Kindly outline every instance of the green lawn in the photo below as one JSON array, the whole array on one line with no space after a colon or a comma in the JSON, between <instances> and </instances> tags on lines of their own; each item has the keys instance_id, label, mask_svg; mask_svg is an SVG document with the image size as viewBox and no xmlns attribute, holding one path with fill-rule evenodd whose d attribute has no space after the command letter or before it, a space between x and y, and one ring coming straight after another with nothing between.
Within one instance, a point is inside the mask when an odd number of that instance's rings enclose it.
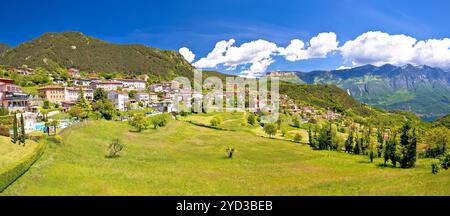
<instances>
[{"instance_id":1,"label":"green lawn","mask_svg":"<svg viewBox=\"0 0 450 216\"><path fill-rule=\"evenodd\" d=\"M378 160L373 164L369 163L366 157L327 151L312 151L308 146L286 141L260 137L249 131L221 131L197 126L181 121L171 121L166 127L155 130L150 129L140 133L130 132L130 127L125 123L101 121L95 121L76 125L61 132L64 144L49 144L44 155L26 174L4 191L3 195L450 195L450 171L443 171L437 175L431 174L430 161L419 159L415 169L386 168L378 166L382 160ZM111 159L105 158L106 149L113 138L119 138L126 146L121 158ZM235 158L225 159L225 149L228 145L236 148Z\"/></svg>"},{"instance_id":2,"label":"green lawn","mask_svg":"<svg viewBox=\"0 0 450 216\"><path fill-rule=\"evenodd\" d=\"M5 170L10 168L10 167L15 165L16 161L17 161L26 156L34 153L35 148L39 147L38 146L36 142L29 140L26 141L26 146L11 143L11 138L2 136L0 136L0 173Z\"/></svg>"}]
</instances>

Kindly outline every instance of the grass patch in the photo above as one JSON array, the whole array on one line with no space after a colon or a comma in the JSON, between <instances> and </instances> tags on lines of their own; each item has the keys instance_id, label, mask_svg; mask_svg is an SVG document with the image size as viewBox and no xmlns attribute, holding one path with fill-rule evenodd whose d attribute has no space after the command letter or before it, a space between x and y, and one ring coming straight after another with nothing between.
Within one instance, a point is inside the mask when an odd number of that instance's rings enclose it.
<instances>
[{"instance_id":1,"label":"grass patch","mask_svg":"<svg viewBox=\"0 0 450 216\"><path fill-rule=\"evenodd\" d=\"M0 136L0 191L2 191L24 173L28 170L31 165L40 157L44 150L44 144L35 142L30 140L26 140L25 146L11 143L9 137Z\"/></svg>"},{"instance_id":2,"label":"grass patch","mask_svg":"<svg viewBox=\"0 0 450 216\"><path fill-rule=\"evenodd\" d=\"M44 155L28 172L5 191L3 195L450 195L450 172L443 172L437 175L431 174L430 161L419 159L415 169L394 169L377 166L383 162L378 158L372 165L367 157L327 151L313 151L307 146L275 139L270 139L259 137L248 131L223 131L200 127L181 121L171 121L166 127L155 130L147 130L141 133L130 133L128 124L120 122L92 121L68 128L61 132L63 145L50 144ZM105 153L111 141L116 138L120 139L126 146L120 157L113 159L105 159ZM226 150L227 146L233 146L236 150L232 159L226 159Z\"/></svg>"}]
</instances>

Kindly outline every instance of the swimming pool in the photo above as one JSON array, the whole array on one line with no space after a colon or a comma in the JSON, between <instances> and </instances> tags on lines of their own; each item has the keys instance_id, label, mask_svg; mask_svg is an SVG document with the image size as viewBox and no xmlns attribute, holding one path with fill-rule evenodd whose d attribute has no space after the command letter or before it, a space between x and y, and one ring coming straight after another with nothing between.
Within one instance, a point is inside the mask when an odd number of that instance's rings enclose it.
<instances>
[{"instance_id":1,"label":"swimming pool","mask_svg":"<svg viewBox=\"0 0 450 216\"><path fill-rule=\"evenodd\" d=\"M63 121L60 121L58 127L56 128L62 129L67 127L71 125L71 124L75 122L73 122L67 120ZM36 131L43 130L45 129L45 123L43 122L37 122L39 123L35 123L33 128L35 132Z\"/></svg>"}]
</instances>

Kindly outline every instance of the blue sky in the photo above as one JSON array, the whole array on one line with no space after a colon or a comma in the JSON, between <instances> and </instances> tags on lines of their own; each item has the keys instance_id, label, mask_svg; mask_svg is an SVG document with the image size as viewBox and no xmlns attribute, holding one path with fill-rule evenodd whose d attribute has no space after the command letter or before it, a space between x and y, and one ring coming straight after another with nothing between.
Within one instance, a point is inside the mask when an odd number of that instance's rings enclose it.
<instances>
[{"instance_id":1,"label":"blue sky","mask_svg":"<svg viewBox=\"0 0 450 216\"><path fill-rule=\"evenodd\" d=\"M218 41L234 39L237 47L244 43L260 39L274 43L279 47L288 47L292 39L299 39L306 43L321 32L334 32L341 47L346 41L353 40L362 34L371 31L381 31L390 35L403 34L414 38L418 41L434 38L440 39L450 37L450 12L450 1L438 0L421 1L383 0L376 1L358 0L271 1L237 1L233 0L197 1L105 1L66 1L62 0L30 1L19 0L13 1L1 0L0 24L2 28L0 35L0 43L15 45L34 38L45 32L58 32L68 30L74 30L115 43L140 43L160 48L177 50L182 47L188 47L196 56L194 62L207 55L214 47ZM353 66L352 62L346 61L339 52L329 52L326 57L293 61L287 61L283 56L273 55L266 70L297 70L308 71L316 69L334 69L341 66ZM230 72L238 73L251 65L243 64ZM365 58L352 56L347 58L362 63ZM227 66L219 64L216 69L224 71ZM439 65L444 65L441 57Z\"/></svg>"}]
</instances>

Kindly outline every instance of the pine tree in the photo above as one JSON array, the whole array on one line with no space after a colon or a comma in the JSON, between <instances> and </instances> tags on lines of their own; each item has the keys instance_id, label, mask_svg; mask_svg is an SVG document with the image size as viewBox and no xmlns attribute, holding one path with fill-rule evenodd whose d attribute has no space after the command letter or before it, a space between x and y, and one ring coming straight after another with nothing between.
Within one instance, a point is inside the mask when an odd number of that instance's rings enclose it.
<instances>
[{"instance_id":1,"label":"pine tree","mask_svg":"<svg viewBox=\"0 0 450 216\"><path fill-rule=\"evenodd\" d=\"M360 137L362 138L356 137L356 139L353 151L354 154L360 154L362 150L361 147L363 139L364 138Z\"/></svg>"},{"instance_id":2,"label":"pine tree","mask_svg":"<svg viewBox=\"0 0 450 216\"><path fill-rule=\"evenodd\" d=\"M390 148L391 143L389 139L384 146L383 149L384 167L385 166L387 166L387 162L389 161L391 153L390 152L391 146ZM390 137L390 133L388 136Z\"/></svg>"},{"instance_id":3,"label":"pine tree","mask_svg":"<svg viewBox=\"0 0 450 216\"><path fill-rule=\"evenodd\" d=\"M16 144L18 140L18 122L16 113L14 113L13 116L14 116L13 119L13 136L11 140L12 143Z\"/></svg>"},{"instance_id":4,"label":"pine tree","mask_svg":"<svg viewBox=\"0 0 450 216\"><path fill-rule=\"evenodd\" d=\"M390 144L389 157L393 165L393 167L396 167L396 164L399 158L398 155L400 153L396 152L398 151L397 144L398 144L397 139L397 134L396 132L390 141Z\"/></svg>"},{"instance_id":5,"label":"pine tree","mask_svg":"<svg viewBox=\"0 0 450 216\"><path fill-rule=\"evenodd\" d=\"M384 136L383 131L385 130L379 127L377 130L377 141L378 143L377 150L378 155L379 159L382 155L382 154L384 147L385 143L384 140Z\"/></svg>"},{"instance_id":6,"label":"pine tree","mask_svg":"<svg viewBox=\"0 0 450 216\"><path fill-rule=\"evenodd\" d=\"M79 97L76 105L86 112L88 113L92 111L92 107L89 101L85 98L83 89L80 86L80 95Z\"/></svg>"},{"instance_id":7,"label":"pine tree","mask_svg":"<svg viewBox=\"0 0 450 216\"><path fill-rule=\"evenodd\" d=\"M416 160L417 156L417 138L416 129L414 129L413 132L413 136L408 150L409 160L409 167L414 167L415 165Z\"/></svg>"},{"instance_id":8,"label":"pine tree","mask_svg":"<svg viewBox=\"0 0 450 216\"><path fill-rule=\"evenodd\" d=\"M311 129L311 125L309 125L308 132L308 138L310 147L313 147L312 133Z\"/></svg>"},{"instance_id":9,"label":"pine tree","mask_svg":"<svg viewBox=\"0 0 450 216\"><path fill-rule=\"evenodd\" d=\"M354 133L355 132L351 131L345 143L345 152L350 153L353 151L354 139Z\"/></svg>"},{"instance_id":10,"label":"pine tree","mask_svg":"<svg viewBox=\"0 0 450 216\"><path fill-rule=\"evenodd\" d=\"M401 130L400 143L402 150L400 164L402 168L406 168L408 166L409 156L407 152L410 144L409 130L411 129L411 126L409 122L406 122L403 126Z\"/></svg>"},{"instance_id":11,"label":"pine tree","mask_svg":"<svg viewBox=\"0 0 450 216\"><path fill-rule=\"evenodd\" d=\"M23 114L21 114L20 127L21 125L21 131L19 139L21 144L25 145L26 135L25 128L25 124Z\"/></svg>"}]
</instances>

